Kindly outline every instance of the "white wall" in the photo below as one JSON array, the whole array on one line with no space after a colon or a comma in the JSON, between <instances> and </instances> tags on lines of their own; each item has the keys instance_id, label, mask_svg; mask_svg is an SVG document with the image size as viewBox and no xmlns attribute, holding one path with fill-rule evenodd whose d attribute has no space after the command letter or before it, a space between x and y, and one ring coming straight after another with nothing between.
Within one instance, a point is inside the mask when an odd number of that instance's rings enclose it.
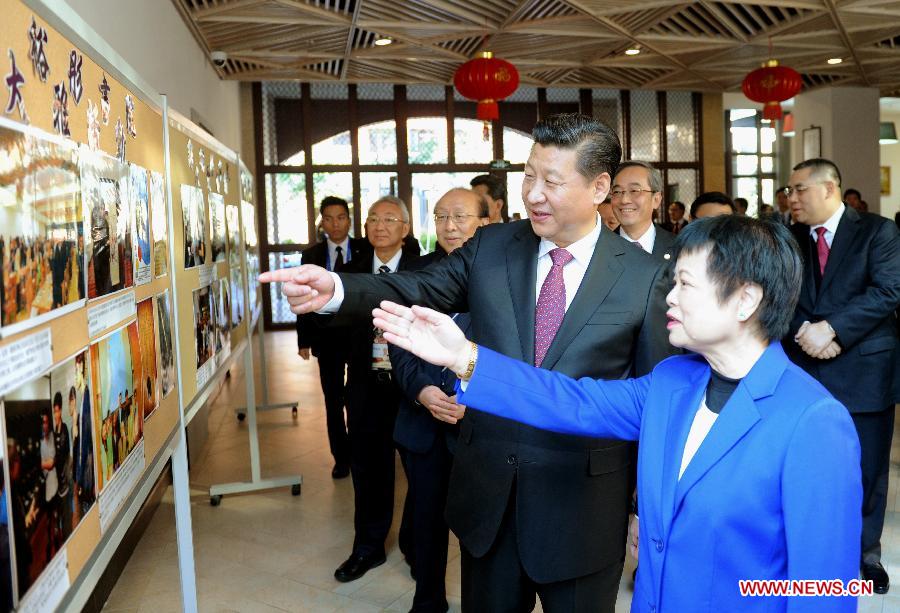
<instances>
[{"instance_id":1,"label":"white wall","mask_svg":"<svg viewBox=\"0 0 900 613\"><path fill-rule=\"evenodd\" d=\"M168 96L169 106L190 119L193 109L220 142L237 151L240 146L239 88L238 82L220 80L203 51L187 27L171 0L66 0L68 4L152 86L159 92Z\"/></svg>"},{"instance_id":2,"label":"white wall","mask_svg":"<svg viewBox=\"0 0 900 613\"><path fill-rule=\"evenodd\" d=\"M880 145L880 166L890 166L891 186L891 191L890 195L880 197L882 215L892 219L900 209L900 143L889 145ZM882 111L881 116L881 121L893 122L900 131L900 113L890 113ZM877 198L867 199L870 204Z\"/></svg>"}]
</instances>

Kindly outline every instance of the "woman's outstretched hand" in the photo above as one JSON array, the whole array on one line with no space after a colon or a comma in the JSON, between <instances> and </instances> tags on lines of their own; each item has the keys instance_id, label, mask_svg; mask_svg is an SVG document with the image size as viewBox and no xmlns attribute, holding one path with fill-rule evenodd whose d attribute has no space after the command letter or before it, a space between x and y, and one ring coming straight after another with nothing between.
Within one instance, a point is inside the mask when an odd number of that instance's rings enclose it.
<instances>
[{"instance_id":1,"label":"woman's outstretched hand","mask_svg":"<svg viewBox=\"0 0 900 613\"><path fill-rule=\"evenodd\" d=\"M470 344L461 330L449 316L424 307L414 306L410 308L388 301L382 301L379 308L373 310L373 324L384 331L384 338L389 342L398 346L435 365L447 367L457 373L465 371L470 357Z\"/></svg>"}]
</instances>

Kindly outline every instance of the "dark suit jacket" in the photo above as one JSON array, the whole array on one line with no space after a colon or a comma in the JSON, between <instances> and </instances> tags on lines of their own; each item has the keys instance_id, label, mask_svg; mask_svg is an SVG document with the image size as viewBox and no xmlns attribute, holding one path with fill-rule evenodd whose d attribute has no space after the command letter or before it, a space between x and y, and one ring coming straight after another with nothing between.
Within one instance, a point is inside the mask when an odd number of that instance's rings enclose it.
<instances>
[{"instance_id":1,"label":"dark suit jacket","mask_svg":"<svg viewBox=\"0 0 900 613\"><path fill-rule=\"evenodd\" d=\"M297 315L296 327L299 349L310 348L313 355L318 356L322 347L325 342L335 342L335 335L341 335L340 329L327 329L323 325L324 317L314 314ZM314 264L326 268L327 250L327 242L322 241L308 248L302 252L302 264ZM349 266L372 251L372 247L366 239L349 238L350 254ZM370 256L369 261L369 267L372 261ZM343 342L342 338L336 342Z\"/></svg>"},{"instance_id":2,"label":"dark suit jacket","mask_svg":"<svg viewBox=\"0 0 900 613\"><path fill-rule=\"evenodd\" d=\"M893 357L898 341L895 311L900 303L900 234L895 224L877 215L857 212L848 206L838 224L820 287L817 292L818 257L815 243L811 237L809 225L797 223L790 228L799 243L804 263L804 275L799 302L789 331L783 343L790 358L821 382L832 394L852 412L879 412L893 403L891 386L897 369ZM831 360L818 360L807 356L793 339L804 320L812 322L827 320L836 332L843 353Z\"/></svg>"},{"instance_id":3,"label":"dark suit jacket","mask_svg":"<svg viewBox=\"0 0 900 613\"><path fill-rule=\"evenodd\" d=\"M447 513L448 523L472 556L482 557L493 544L515 484L516 525L521 560L528 575L538 582L561 581L595 572L622 560L628 509L630 445L621 441L558 434L539 430L471 409L460 423L460 435L450 482ZM528 221L482 226L467 243L442 260L419 272L388 275L340 275L347 294L338 315L368 317L372 307L381 299L429 306L444 312L471 312L471 340L509 356L533 364L534 354L537 255L539 242ZM573 376L615 379L644 374L673 351L667 340L664 297L668 287L660 265L647 254L628 245L621 237L603 230L586 273L541 366Z\"/></svg>"},{"instance_id":4,"label":"dark suit jacket","mask_svg":"<svg viewBox=\"0 0 900 613\"><path fill-rule=\"evenodd\" d=\"M674 234L673 230L675 225L675 223L671 221L658 225L667 231ZM682 220L680 231L684 229L684 228L689 222L683 219Z\"/></svg>"},{"instance_id":5,"label":"dark suit jacket","mask_svg":"<svg viewBox=\"0 0 900 613\"><path fill-rule=\"evenodd\" d=\"M659 225L655 225L656 235L653 246L652 255L657 261L668 264L673 263L672 255L672 251L676 238L676 236ZM621 236L623 231L621 226L614 231ZM626 240L631 240L626 237L622 237Z\"/></svg>"},{"instance_id":6,"label":"dark suit jacket","mask_svg":"<svg viewBox=\"0 0 900 613\"><path fill-rule=\"evenodd\" d=\"M439 436L444 436L451 451L455 451L459 427L436 420L427 409L417 402L418 395L424 387L431 385L437 386L449 395L453 395L456 378L455 374L418 358L412 354L391 344L389 351L395 378L403 394L394 430L394 440L403 447L415 453L426 453L431 449ZM446 252L438 246L436 251L421 257L410 266L407 270L420 270L446 257ZM467 336L471 328L471 319L469 313L459 313L454 320Z\"/></svg>"}]
</instances>

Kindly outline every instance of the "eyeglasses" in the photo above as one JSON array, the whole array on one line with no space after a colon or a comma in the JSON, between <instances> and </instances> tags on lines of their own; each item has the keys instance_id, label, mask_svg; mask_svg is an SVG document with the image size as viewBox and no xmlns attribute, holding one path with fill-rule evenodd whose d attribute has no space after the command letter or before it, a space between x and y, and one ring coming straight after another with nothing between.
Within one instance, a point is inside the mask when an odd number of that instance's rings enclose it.
<instances>
[{"instance_id":1,"label":"eyeglasses","mask_svg":"<svg viewBox=\"0 0 900 613\"><path fill-rule=\"evenodd\" d=\"M385 226L390 227L397 225L395 224L403 223L403 220L395 217L381 217L371 216L367 218L366 223L375 226L382 222Z\"/></svg>"},{"instance_id":2,"label":"eyeglasses","mask_svg":"<svg viewBox=\"0 0 900 613\"><path fill-rule=\"evenodd\" d=\"M802 194L806 191L813 185L820 185L825 182L815 182L808 185L797 185L792 187L790 186L783 188L782 192L789 197L794 193Z\"/></svg>"},{"instance_id":3,"label":"eyeglasses","mask_svg":"<svg viewBox=\"0 0 900 613\"><path fill-rule=\"evenodd\" d=\"M638 189L634 189L624 190L614 190L610 192L611 199L621 199L627 193L631 198L635 198L639 197L641 193L645 192L650 193L656 193L656 191L651 189Z\"/></svg>"},{"instance_id":4,"label":"eyeglasses","mask_svg":"<svg viewBox=\"0 0 900 613\"><path fill-rule=\"evenodd\" d=\"M457 225L466 223L469 218L475 217L479 217L478 215L470 214L457 213L452 215L440 214L435 214L434 217L435 224L445 224L448 220L452 220Z\"/></svg>"}]
</instances>

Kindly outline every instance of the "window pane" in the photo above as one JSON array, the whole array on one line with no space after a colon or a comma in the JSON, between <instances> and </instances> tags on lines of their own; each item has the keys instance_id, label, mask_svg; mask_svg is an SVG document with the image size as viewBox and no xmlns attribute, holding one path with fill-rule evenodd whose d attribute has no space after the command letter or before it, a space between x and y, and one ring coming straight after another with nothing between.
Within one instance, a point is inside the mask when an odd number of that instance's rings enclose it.
<instances>
[{"instance_id":1,"label":"window pane","mask_svg":"<svg viewBox=\"0 0 900 613\"><path fill-rule=\"evenodd\" d=\"M524 177L524 172L507 172L507 179L508 212L511 220L515 212L519 213L522 219L527 218L527 214L522 197L522 185Z\"/></svg>"},{"instance_id":2,"label":"window pane","mask_svg":"<svg viewBox=\"0 0 900 613\"><path fill-rule=\"evenodd\" d=\"M774 191L775 187L774 183L774 179L762 179L762 203L774 205Z\"/></svg>"},{"instance_id":3,"label":"window pane","mask_svg":"<svg viewBox=\"0 0 900 613\"><path fill-rule=\"evenodd\" d=\"M732 157L733 161L733 172L737 175L756 175L758 167L758 157L754 155L737 155Z\"/></svg>"},{"instance_id":4,"label":"window pane","mask_svg":"<svg viewBox=\"0 0 900 613\"><path fill-rule=\"evenodd\" d=\"M761 153L769 154L773 153L775 140L776 140L776 129L769 127L763 127L761 130Z\"/></svg>"},{"instance_id":5,"label":"window pane","mask_svg":"<svg viewBox=\"0 0 900 613\"><path fill-rule=\"evenodd\" d=\"M660 160L659 125L659 117L656 91L632 91L631 96L631 159L643 160L652 162Z\"/></svg>"},{"instance_id":6,"label":"window pane","mask_svg":"<svg viewBox=\"0 0 900 613\"><path fill-rule=\"evenodd\" d=\"M732 145L732 151L739 153L757 153L757 129L754 127L731 127Z\"/></svg>"},{"instance_id":7,"label":"window pane","mask_svg":"<svg viewBox=\"0 0 900 613\"><path fill-rule=\"evenodd\" d=\"M268 285L270 289L271 314L273 323L294 323L297 317L290 310L290 306L281 291L281 283L272 283ZM299 266L301 262L300 252L278 252L274 253L269 253L269 270L272 271L290 267Z\"/></svg>"},{"instance_id":8,"label":"window pane","mask_svg":"<svg viewBox=\"0 0 900 613\"><path fill-rule=\"evenodd\" d=\"M267 205L266 209L268 242L272 244L303 244L309 242L305 174L293 174L279 173L266 175L266 197Z\"/></svg>"},{"instance_id":9,"label":"window pane","mask_svg":"<svg viewBox=\"0 0 900 613\"><path fill-rule=\"evenodd\" d=\"M594 118L602 121L615 131L621 137L621 96L619 90L605 89L592 89L592 106Z\"/></svg>"},{"instance_id":10,"label":"window pane","mask_svg":"<svg viewBox=\"0 0 900 613\"><path fill-rule=\"evenodd\" d=\"M317 143L312 146L312 158L314 164L351 164L352 156L350 137L349 131L345 131Z\"/></svg>"},{"instance_id":11,"label":"window pane","mask_svg":"<svg viewBox=\"0 0 900 613\"><path fill-rule=\"evenodd\" d=\"M397 187L397 175L393 172L362 172L360 175L360 196L361 218L363 225L368 214L369 207L379 198L386 195L396 195Z\"/></svg>"},{"instance_id":12,"label":"window pane","mask_svg":"<svg viewBox=\"0 0 900 613\"><path fill-rule=\"evenodd\" d=\"M313 176L313 188L315 213L315 227L318 234L320 228L321 218L319 211L319 203L327 196L336 196L342 198L348 202L349 206L351 219L353 218L353 212L354 206L353 199L352 172L334 172L332 173L315 173Z\"/></svg>"},{"instance_id":13,"label":"window pane","mask_svg":"<svg viewBox=\"0 0 900 613\"><path fill-rule=\"evenodd\" d=\"M667 119L666 132L668 161L681 162L691 162L695 160L696 154L695 145L694 114L693 95L689 92L667 92L667 102L666 111Z\"/></svg>"},{"instance_id":14,"label":"window pane","mask_svg":"<svg viewBox=\"0 0 900 613\"><path fill-rule=\"evenodd\" d=\"M762 157L760 161L761 161L761 171L764 173L770 173L774 172L774 157Z\"/></svg>"},{"instance_id":15,"label":"window pane","mask_svg":"<svg viewBox=\"0 0 900 613\"><path fill-rule=\"evenodd\" d=\"M533 140L530 136L512 128L504 128L503 135L504 159L513 164L525 163L530 155L531 148L533 144Z\"/></svg>"},{"instance_id":16,"label":"window pane","mask_svg":"<svg viewBox=\"0 0 900 613\"><path fill-rule=\"evenodd\" d=\"M457 163L489 163L493 158L493 131L489 125L487 142L484 138L484 122L470 119L456 118L454 122L454 128L455 154Z\"/></svg>"},{"instance_id":17,"label":"window pane","mask_svg":"<svg viewBox=\"0 0 900 613\"><path fill-rule=\"evenodd\" d=\"M449 190L454 187L468 187L470 180L480 173L413 173L412 178L412 200L411 207L412 211L413 233L419 240L424 252L434 251L436 240L432 215L434 207L438 199Z\"/></svg>"},{"instance_id":18,"label":"window pane","mask_svg":"<svg viewBox=\"0 0 900 613\"><path fill-rule=\"evenodd\" d=\"M391 120L360 127L358 132L359 140L359 163L363 165L386 164L396 164L397 160L396 129L395 121Z\"/></svg>"},{"instance_id":19,"label":"window pane","mask_svg":"<svg viewBox=\"0 0 900 613\"><path fill-rule=\"evenodd\" d=\"M747 216L755 216L758 206L759 196L758 192L759 186L759 181L755 178L738 178L736 181L736 190L735 197L742 197L748 200L748 205Z\"/></svg>"},{"instance_id":20,"label":"window pane","mask_svg":"<svg viewBox=\"0 0 900 613\"><path fill-rule=\"evenodd\" d=\"M448 159L447 128L446 118L438 117L428 117L426 118L410 118L407 123L407 136L409 163L414 164L447 163Z\"/></svg>"},{"instance_id":21,"label":"window pane","mask_svg":"<svg viewBox=\"0 0 900 613\"><path fill-rule=\"evenodd\" d=\"M668 171L667 179L670 197L670 202L675 200L680 201L688 207L698 195L697 190L697 171L693 169L672 169Z\"/></svg>"}]
</instances>

